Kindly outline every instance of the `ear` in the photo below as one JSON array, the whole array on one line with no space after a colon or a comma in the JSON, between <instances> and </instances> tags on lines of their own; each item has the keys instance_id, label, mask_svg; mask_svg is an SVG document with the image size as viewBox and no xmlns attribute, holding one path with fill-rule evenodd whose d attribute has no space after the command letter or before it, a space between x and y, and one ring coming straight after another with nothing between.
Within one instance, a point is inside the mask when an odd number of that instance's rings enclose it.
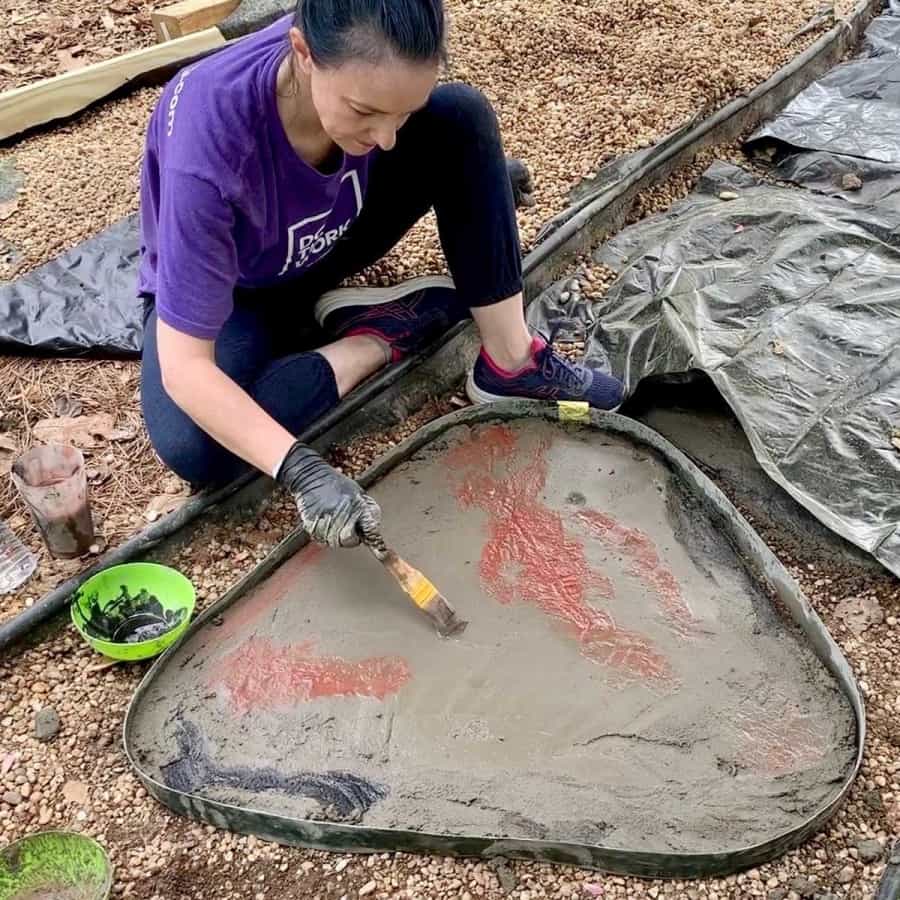
<instances>
[{"instance_id":1,"label":"ear","mask_svg":"<svg viewBox=\"0 0 900 900\"><path fill-rule=\"evenodd\" d=\"M291 45L292 51L301 70L304 74L309 75L314 65L308 45L305 38L300 30L296 27L291 27L289 31L289 38Z\"/></svg>"}]
</instances>

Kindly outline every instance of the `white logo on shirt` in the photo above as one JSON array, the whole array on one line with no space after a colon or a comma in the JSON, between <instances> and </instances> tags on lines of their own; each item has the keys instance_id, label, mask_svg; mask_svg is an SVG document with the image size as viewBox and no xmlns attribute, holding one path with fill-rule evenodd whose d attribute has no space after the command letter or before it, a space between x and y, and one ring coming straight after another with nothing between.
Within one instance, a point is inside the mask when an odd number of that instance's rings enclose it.
<instances>
[{"instance_id":1,"label":"white logo on shirt","mask_svg":"<svg viewBox=\"0 0 900 900\"><path fill-rule=\"evenodd\" d=\"M193 66L184 69L181 74L168 105L167 116L167 128L166 133L167 137L171 137L174 130L176 110L179 100L179 96L183 90L185 85L185 80L192 70Z\"/></svg>"},{"instance_id":2,"label":"white logo on shirt","mask_svg":"<svg viewBox=\"0 0 900 900\"><path fill-rule=\"evenodd\" d=\"M297 269L302 268L313 259L327 252L332 246L346 231L362 210L363 204L362 192L357 171L353 169L345 173L341 179L341 186L348 178L352 183L356 205L356 212L336 228L325 229L335 206L319 214L304 219L288 227L288 245L286 261L278 276L284 275L291 267Z\"/></svg>"}]
</instances>

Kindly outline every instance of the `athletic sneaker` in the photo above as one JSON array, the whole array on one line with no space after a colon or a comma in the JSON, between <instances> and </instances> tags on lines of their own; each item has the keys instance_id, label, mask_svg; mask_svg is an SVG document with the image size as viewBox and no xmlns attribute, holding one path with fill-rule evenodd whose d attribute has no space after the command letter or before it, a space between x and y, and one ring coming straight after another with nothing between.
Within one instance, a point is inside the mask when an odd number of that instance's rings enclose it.
<instances>
[{"instance_id":1,"label":"athletic sneaker","mask_svg":"<svg viewBox=\"0 0 900 900\"><path fill-rule=\"evenodd\" d=\"M532 361L516 372L507 372L498 367L482 349L467 380L467 395L476 404L506 399L524 399L546 401L582 401L597 409L615 410L624 400L624 385L616 378L602 371L570 362L554 352L550 344L540 337L534 337L532 345Z\"/></svg>"},{"instance_id":2,"label":"athletic sneaker","mask_svg":"<svg viewBox=\"0 0 900 900\"><path fill-rule=\"evenodd\" d=\"M314 313L318 324L330 334L339 338L355 335L372 335L384 341L391 349L393 363L423 349L454 325L470 316L469 312L458 300L452 280L445 276L424 276L387 288L357 287L340 288L326 293L316 303Z\"/></svg>"}]
</instances>

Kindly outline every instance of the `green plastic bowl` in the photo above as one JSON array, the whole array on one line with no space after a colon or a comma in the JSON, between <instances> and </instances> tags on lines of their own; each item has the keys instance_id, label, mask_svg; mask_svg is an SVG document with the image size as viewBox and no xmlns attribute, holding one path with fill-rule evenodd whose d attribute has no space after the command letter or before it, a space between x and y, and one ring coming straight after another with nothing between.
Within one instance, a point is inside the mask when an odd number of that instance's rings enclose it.
<instances>
[{"instance_id":1,"label":"green plastic bowl","mask_svg":"<svg viewBox=\"0 0 900 900\"><path fill-rule=\"evenodd\" d=\"M91 838L75 832L47 831L24 837L0 851L0 900L30 900L34 898L63 898L67 900L106 900L109 896L112 884L112 868L104 848Z\"/></svg>"},{"instance_id":2,"label":"green plastic bowl","mask_svg":"<svg viewBox=\"0 0 900 900\"><path fill-rule=\"evenodd\" d=\"M191 581L175 569L153 563L129 563L106 569L85 581L72 599L70 611L73 624L92 648L108 657L118 660L133 661L154 657L176 641L188 627L195 604L195 591ZM149 640L131 643L109 641L93 637L86 632L84 626L89 616L89 598L96 594L101 609L106 609L119 596L122 585L127 587L133 597L143 589L156 596L165 611L185 610L180 622L167 632Z\"/></svg>"}]
</instances>

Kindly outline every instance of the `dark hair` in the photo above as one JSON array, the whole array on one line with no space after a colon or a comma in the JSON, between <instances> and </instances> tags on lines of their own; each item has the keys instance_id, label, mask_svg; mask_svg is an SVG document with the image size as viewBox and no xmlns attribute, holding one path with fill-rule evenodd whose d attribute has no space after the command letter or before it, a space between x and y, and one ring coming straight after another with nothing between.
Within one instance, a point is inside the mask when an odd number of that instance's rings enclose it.
<instances>
[{"instance_id":1,"label":"dark hair","mask_svg":"<svg viewBox=\"0 0 900 900\"><path fill-rule=\"evenodd\" d=\"M446 34L443 0L299 0L293 21L303 34L315 63L323 67L334 67L350 60L361 60L378 63L389 53L407 61L422 62L444 61L446 57L445 38Z\"/></svg>"}]
</instances>

